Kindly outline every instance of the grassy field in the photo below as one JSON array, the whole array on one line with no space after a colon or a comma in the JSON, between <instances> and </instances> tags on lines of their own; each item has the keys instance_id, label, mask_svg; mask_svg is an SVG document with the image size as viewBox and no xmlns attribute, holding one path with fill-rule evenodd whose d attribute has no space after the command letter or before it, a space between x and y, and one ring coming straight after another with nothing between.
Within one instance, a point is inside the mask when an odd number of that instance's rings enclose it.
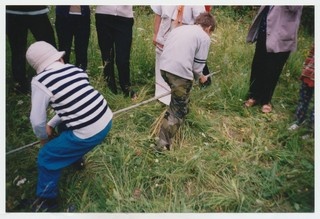
<instances>
[{"instance_id":1,"label":"grassy field","mask_svg":"<svg viewBox=\"0 0 320 219\"><path fill-rule=\"evenodd\" d=\"M210 87L201 90L196 84L192 90L190 111L184 124L179 131L172 150L163 155L154 154L152 149L159 126L160 116L167 108L159 102L155 101L124 113L115 116L112 129L105 141L86 156L86 169L76 173L71 167L64 170L60 183L61 211L67 211L68 206L74 206L77 212L146 212L150 213L169 212L192 212L197 213L220 212L314 212L314 138L302 139L307 130L303 126L299 131L291 132L286 129L293 122L300 84L298 78L301 72L302 64L314 39L304 28L300 28L298 51L292 54L284 68L273 98L274 111L269 114L262 114L259 107L247 109L242 107L247 91L254 46L245 43L246 34L255 13L254 11L241 16L228 7L217 7L214 12L219 25L213 35L208 62L209 69L217 72ZM102 73L100 53L95 30L94 16L92 16L92 29L89 48L89 75L91 83L105 96L114 112L154 96L154 75L155 53L152 43L153 25L153 14L144 7L135 7L135 19L131 63L132 82L139 95L138 99L134 102L120 94L114 95L106 88ZM34 197L37 178L36 158L40 146L35 146L6 156L6 212L18 212L29 211L18 206L21 199ZM10 48L7 42L6 81L6 152L36 141L29 121L30 105L30 96L15 94L12 90L10 58ZM28 73L31 77L35 72L28 66ZM18 180L27 179L23 184L17 185ZM52 23L55 15L51 11Z\"/></svg>"}]
</instances>

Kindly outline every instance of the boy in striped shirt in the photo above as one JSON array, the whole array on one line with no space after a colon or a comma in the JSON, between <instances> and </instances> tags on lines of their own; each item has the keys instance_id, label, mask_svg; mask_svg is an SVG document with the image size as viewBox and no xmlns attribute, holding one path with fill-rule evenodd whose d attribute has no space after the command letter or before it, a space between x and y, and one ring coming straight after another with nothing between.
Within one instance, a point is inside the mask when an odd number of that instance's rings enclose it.
<instances>
[{"instance_id":1,"label":"boy in striped shirt","mask_svg":"<svg viewBox=\"0 0 320 219\"><path fill-rule=\"evenodd\" d=\"M31 84L32 92L31 98L32 104L30 119L34 133L40 140L42 147L39 152L37 161L38 167L37 198L32 207L34 211L52 211L57 207L58 187L58 183L62 169L81 160L83 156L97 145L101 143L111 129L112 121L112 112L103 96L90 85L88 76L84 70L70 64L65 64L62 58L65 52L59 52L51 45L43 41L38 41L30 46L27 51L26 56L28 63L36 70L37 74L32 80ZM47 122L47 109L49 104L56 114L52 119ZM64 130L58 136L54 138L54 127L64 127Z\"/></svg>"}]
</instances>

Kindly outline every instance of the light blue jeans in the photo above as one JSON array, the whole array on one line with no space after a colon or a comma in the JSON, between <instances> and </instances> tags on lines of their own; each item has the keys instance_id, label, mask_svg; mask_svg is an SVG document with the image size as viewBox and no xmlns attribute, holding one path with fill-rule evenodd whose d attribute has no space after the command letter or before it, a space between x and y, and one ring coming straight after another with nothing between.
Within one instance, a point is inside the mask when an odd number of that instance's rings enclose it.
<instances>
[{"instance_id":1,"label":"light blue jeans","mask_svg":"<svg viewBox=\"0 0 320 219\"><path fill-rule=\"evenodd\" d=\"M72 164L82 158L85 154L91 150L97 145L101 143L109 132L111 128L112 124L112 119L108 124L102 131L95 135L89 138L85 139L81 139L74 135L72 130L63 131L59 136L53 139L43 146L40 150L38 156L38 178L36 195L39 197L48 198L56 198L58 195L58 182L61 175L61 170L66 167Z\"/></svg>"}]
</instances>

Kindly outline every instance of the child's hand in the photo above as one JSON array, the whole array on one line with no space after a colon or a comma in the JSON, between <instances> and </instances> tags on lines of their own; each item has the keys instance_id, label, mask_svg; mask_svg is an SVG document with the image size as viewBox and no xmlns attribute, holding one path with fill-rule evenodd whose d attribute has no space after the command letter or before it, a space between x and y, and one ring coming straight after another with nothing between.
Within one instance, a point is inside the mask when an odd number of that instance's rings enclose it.
<instances>
[{"instance_id":1,"label":"child's hand","mask_svg":"<svg viewBox=\"0 0 320 219\"><path fill-rule=\"evenodd\" d=\"M199 78L199 82L202 84L206 82L208 78L207 76L203 75L202 74Z\"/></svg>"},{"instance_id":2,"label":"child's hand","mask_svg":"<svg viewBox=\"0 0 320 219\"><path fill-rule=\"evenodd\" d=\"M46 132L47 134L49 139L51 139L55 137L56 136L56 132L55 132L54 128L48 125L46 125Z\"/></svg>"},{"instance_id":3,"label":"child's hand","mask_svg":"<svg viewBox=\"0 0 320 219\"><path fill-rule=\"evenodd\" d=\"M48 139L40 139L40 146L44 146L48 141Z\"/></svg>"}]
</instances>

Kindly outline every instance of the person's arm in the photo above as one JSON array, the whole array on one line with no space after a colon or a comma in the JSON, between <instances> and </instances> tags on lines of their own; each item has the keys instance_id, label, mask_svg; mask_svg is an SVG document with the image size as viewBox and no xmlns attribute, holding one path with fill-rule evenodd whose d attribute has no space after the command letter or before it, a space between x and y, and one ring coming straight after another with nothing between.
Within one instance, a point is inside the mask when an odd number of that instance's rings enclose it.
<instances>
[{"instance_id":1,"label":"person's arm","mask_svg":"<svg viewBox=\"0 0 320 219\"><path fill-rule=\"evenodd\" d=\"M61 123L61 120L59 116L57 115L55 115L47 124L53 128L54 128L59 124Z\"/></svg>"},{"instance_id":2,"label":"person's arm","mask_svg":"<svg viewBox=\"0 0 320 219\"><path fill-rule=\"evenodd\" d=\"M157 14L155 14L154 23L154 31L153 40L153 44L155 45L157 44L156 40L158 33L161 21L161 16Z\"/></svg>"},{"instance_id":3,"label":"person's arm","mask_svg":"<svg viewBox=\"0 0 320 219\"><path fill-rule=\"evenodd\" d=\"M46 128L46 132L47 134L49 139L50 139L56 136L55 127L56 127L61 123L61 119L57 114L47 123Z\"/></svg>"},{"instance_id":4,"label":"person's arm","mask_svg":"<svg viewBox=\"0 0 320 219\"><path fill-rule=\"evenodd\" d=\"M207 77L202 74L202 71L206 63L206 62L208 55L210 44L210 38L209 38L205 40L203 39L195 55L194 61L193 64L193 71L196 81L199 77L200 83L204 83L207 79Z\"/></svg>"},{"instance_id":5,"label":"person's arm","mask_svg":"<svg viewBox=\"0 0 320 219\"><path fill-rule=\"evenodd\" d=\"M206 36L201 39L200 40L199 48L196 51L195 58L194 56L193 70L194 76L197 81L199 78L199 82L203 84L204 83L207 81L208 77L204 75L203 74L202 72L207 60L208 55L211 41L210 42L210 37ZM208 34L210 34L206 32L209 31L210 27L208 27L207 30L203 29L203 31L204 31Z\"/></svg>"},{"instance_id":6,"label":"person's arm","mask_svg":"<svg viewBox=\"0 0 320 219\"><path fill-rule=\"evenodd\" d=\"M47 117L46 112L50 100L50 96L36 85L35 83L32 83L32 92L31 101L32 103L30 117L30 121L34 132L37 138L41 139L40 140L41 145L42 145L47 141L48 137L47 133L46 132L46 121Z\"/></svg>"}]
</instances>

